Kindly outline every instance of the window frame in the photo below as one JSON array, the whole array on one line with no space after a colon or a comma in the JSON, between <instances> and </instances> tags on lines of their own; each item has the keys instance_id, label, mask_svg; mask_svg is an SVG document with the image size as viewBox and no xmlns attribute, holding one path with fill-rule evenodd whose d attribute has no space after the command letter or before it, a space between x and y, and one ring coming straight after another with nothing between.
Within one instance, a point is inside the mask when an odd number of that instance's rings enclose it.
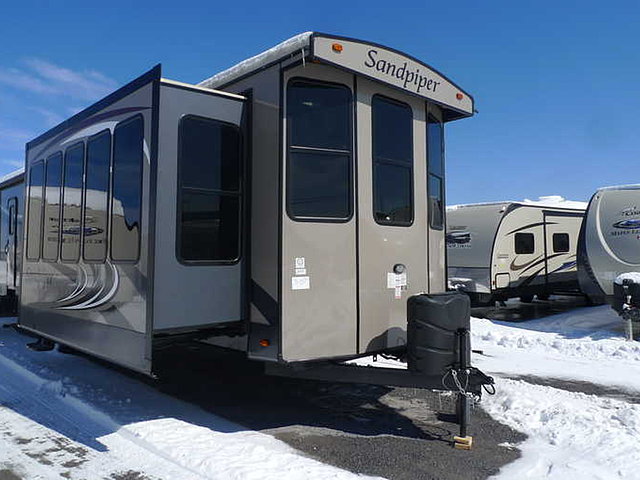
<instances>
[{"instance_id":1,"label":"window frame","mask_svg":"<svg viewBox=\"0 0 640 480\"><path fill-rule=\"evenodd\" d=\"M108 239L109 243L108 248L108 257L112 263L127 264L135 264L139 263L141 257L142 239L143 196L144 180L144 158L145 124L144 114L138 113L117 123L113 130L112 137L110 171L109 211L108 214L109 232ZM140 156L140 171L139 192L140 210L137 241L137 255L135 259L127 260L113 259L113 227L112 229L113 220L114 183L116 167L115 150L115 140L117 129L137 119L140 118L142 122L142 148Z\"/></svg>"},{"instance_id":2,"label":"window frame","mask_svg":"<svg viewBox=\"0 0 640 480\"><path fill-rule=\"evenodd\" d=\"M356 158L354 141L355 137L355 114L354 93L351 87L343 83L322 80L298 76L288 79L284 88L285 95L284 105L285 109L284 118L286 120L285 145L284 153L285 157L286 180L284 184L284 201L286 214L293 222L308 223L349 223L355 215L354 184L355 157ZM308 147L300 145L294 146L291 141L291 130L288 120L289 115L288 106L288 92L291 85L297 82L305 84L337 87L348 92L349 96L348 113L349 136L348 138L349 150L334 149L322 147ZM294 215L291 210L290 196L291 188L290 172L292 163L291 154L292 150L301 153L316 153L330 155L348 155L348 182L347 186L348 194L348 215L344 217L314 217Z\"/></svg>"},{"instance_id":3,"label":"window frame","mask_svg":"<svg viewBox=\"0 0 640 480\"><path fill-rule=\"evenodd\" d=\"M109 257L110 223L110 214L111 174L113 151L113 134L110 128L106 128L87 138L86 138L84 150L83 165L82 206L81 210L82 214L81 225L81 252L80 257L85 264L104 264ZM89 143L93 140L107 133L109 136L109 156L108 183L106 193L106 217L104 237L107 244L105 247L104 255L101 260L91 259L87 259L85 253L85 225L87 204L86 200L88 180L89 174L88 170L89 160Z\"/></svg>"},{"instance_id":4,"label":"window frame","mask_svg":"<svg viewBox=\"0 0 640 480\"><path fill-rule=\"evenodd\" d=\"M427 198L428 218L429 228L433 230L441 231L445 230L446 224L445 171L445 147L444 138L445 140L444 129L445 123L436 116L430 109L430 104L426 103L426 126L425 130L427 162ZM430 156L429 133L429 124L438 123L440 130L440 159L442 174L433 173L431 168L432 164ZM430 186L430 177L432 176L440 180L440 193L442 204L442 210L441 215L442 223L439 225L433 224L434 216L431 211L430 206L431 191Z\"/></svg>"},{"instance_id":5,"label":"window frame","mask_svg":"<svg viewBox=\"0 0 640 480\"><path fill-rule=\"evenodd\" d=\"M570 236L568 233L564 232L556 232L552 234L552 241L553 253L566 253L570 252L571 248L571 241ZM565 249L561 250L556 249L556 237L560 237L561 236L562 238L566 238L566 244L567 246L565 251Z\"/></svg>"},{"instance_id":6,"label":"window frame","mask_svg":"<svg viewBox=\"0 0 640 480\"><path fill-rule=\"evenodd\" d=\"M25 249L25 257L27 261L39 262L42 256L42 238L44 219L44 191L45 175L46 171L45 167L44 158L41 159L34 162L29 165L27 189L28 187L26 224ZM32 212L31 206L32 178L33 169L38 166L42 166L42 185L39 186L42 190L40 210L40 217L38 237L38 249L37 256L33 257L29 257L29 239L32 234L32 229L30 223Z\"/></svg>"},{"instance_id":7,"label":"window frame","mask_svg":"<svg viewBox=\"0 0 640 480\"><path fill-rule=\"evenodd\" d=\"M372 176L371 193L371 200L372 216L376 224L384 226L401 227L411 227L415 221L415 147L414 124L415 118L412 106L409 104L382 94L376 93L371 98L371 107L370 111L371 123L371 172ZM373 105L376 98L380 98L384 101L404 107L410 112L411 118L410 138L411 148L411 162L409 166L410 176L410 192L411 220L408 222L398 222L394 221L386 222L379 221L376 217L376 163L382 163L388 165L398 166L406 168L407 166L396 160L386 159L382 161L377 160L375 155L376 147L376 141L373 129L375 122L374 118L375 114Z\"/></svg>"},{"instance_id":8,"label":"window frame","mask_svg":"<svg viewBox=\"0 0 640 480\"><path fill-rule=\"evenodd\" d=\"M178 119L177 138L176 173L176 181L175 256L178 262L185 266L205 266L228 265L236 265L244 258L244 239L242 235L245 220L244 216L245 208L245 140L241 127L231 122L195 114L184 114ZM238 158L240 163L238 167L239 176L238 191L234 192L222 190L193 189L202 192L222 196L230 196L238 198L239 202L238 223L238 254L235 259L217 260L194 260L184 259L181 254L182 238L181 221L183 192L181 166L183 142L182 133L182 126L184 119L193 118L231 127L235 130L238 136Z\"/></svg>"},{"instance_id":9,"label":"window frame","mask_svg":"<svg viewBox=\"0 0 640 480\"><path fill-rule=\"evenodd\" d=\"M520 255L530 255L535 254L536 245L535 242L535 234L530 232L518 232L514 234L514 250L515 254ZM519 236L526 236L532 238L532 247L531 251L521 252L523 251L518 251L518 240Z\"/></svg>"}]
</instances>

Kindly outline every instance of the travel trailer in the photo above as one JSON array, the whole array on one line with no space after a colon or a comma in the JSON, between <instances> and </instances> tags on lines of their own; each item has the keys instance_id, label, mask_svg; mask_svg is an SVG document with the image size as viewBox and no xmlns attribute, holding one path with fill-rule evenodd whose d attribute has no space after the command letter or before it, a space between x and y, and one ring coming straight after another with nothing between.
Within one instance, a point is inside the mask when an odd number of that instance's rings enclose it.
<instances>
[{"instance_id":1,"label":"travel trailer","mask_svg":"<svg viewBox=\"0 0 640 480\"><path fill-rule=\"evenodd\" d=\"M18 294L20 283L22 233L24 204L24 172L22 169L0 178L0 315L11 316L17 314L18 302Z\"/></svg>"},{"instance_id":2,"label":"travel trailer","mask_svg":"<svg viewBox=\"0 0 640 480\"><path fill-rule=\"evenodd\" d=\"M19 326L49 342L59 343L146 374L153 374L154 347L176 339L191 338L238 347L272 374L461 391L465 402L491 380L469 366L469 314L465 296L446 292L444 217L444 124L473 115L473 98L440 73L406 54L373 43L316 33L304 33L194 86L162 78L159 66L27 144L26 161L28 191ZM409 370L362 368L335 362L380 353L409 356Z\"/></svg>"},{"instance_id":3,"label":"travel trailer","mask_svg":"<svg viewBox=\"0 0 640 480\"><path fill-rule=\"evenodd\" d=\"M510 202L492 203L456 206L447 208L447 255L449 282L452 286L465 292L471 297L473 305L485 305L515 297L525 302L531 302L534 296L542 300L547 300L550 294L562 292L578 292L576 253L580 228L584 214L584 209L562 207L532 203Z\"/></svg>"},{"instance_id":4,"label":"travel trailer","mask_svg":"<svg viewBox=\"0 0 640 480\"><path fill-rule=\"evenodd\" d=\"M623 303L620 294L616 295L615 282L619 275L640 272L640 185L626 185L601 188L591 198L581 232L578 254L578 267L580 286L583 292L594 302L601 303L606 302L612 304L620 313Z\"/></svg>"}]
</instances>

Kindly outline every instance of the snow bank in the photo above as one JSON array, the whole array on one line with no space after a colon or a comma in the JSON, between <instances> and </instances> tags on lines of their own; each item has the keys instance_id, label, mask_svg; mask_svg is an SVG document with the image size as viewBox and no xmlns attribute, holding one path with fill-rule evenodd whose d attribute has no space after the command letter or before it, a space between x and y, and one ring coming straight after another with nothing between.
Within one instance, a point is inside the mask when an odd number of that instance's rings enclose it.
<instances>
[{"instance_id":1,"label":"snow bank","mask_svg":"<svg viewBox=\"0 0 640 480\"><path fill-rule=\"evenodd\" d=\"M500 379L497 388L497 394L493 397L487 397L483 402L484 409L496 419L531 437L520 446L523 456L519 460L503 468L497 477L501 479L585 479L637 478L640 470L640 457L637 443L640 438L640 406L616 400L530 384L520 381Z\"/></svg>"},{"instance_id":2,"label":"snow bank","mask_svg":"<svg viewBox=\"0 0 640 480\"><path fill-rule=\"evenodd\" d=\"M557 315L545 319L518 323L497 322L484 319L472 318L472 348L483 351L483 355L474 355L473 360L475 365L489 373L513 375L530 375L586 381L608 386L640 392L640 342L627 342L624 337L623 325L618 316L607 306L580 308L568 313Z\"/></svg>"}]
</instances>

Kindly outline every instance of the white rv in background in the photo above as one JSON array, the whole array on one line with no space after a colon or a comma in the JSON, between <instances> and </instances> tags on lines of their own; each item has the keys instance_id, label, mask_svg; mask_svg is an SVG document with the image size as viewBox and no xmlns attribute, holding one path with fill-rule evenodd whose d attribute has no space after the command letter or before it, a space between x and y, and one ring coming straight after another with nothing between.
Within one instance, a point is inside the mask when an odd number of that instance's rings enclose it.
<instances>
[{"instance_id":1,"label":"white rv in background","mask_svg":"<svg viewBox=\"0 0 640 480\"><path fill-rule=\"evenodd\" d=\"M499 202L493 203L453 206L447 208L447 256L449 281L450 285L466 292L471 297L473 305L483 305L516 297L526 302L532 301L534 296L545 301L554 292L578 292L576 260L578 237L585 210L579 202L565 202L566 206L556 206L537 202Z\"/></svg>"},{"instance_id":2,"label":"white rv in background","mask_svg":"<svg viewBox=\"0 0 640 480\"><path fill-rule=\"evenodd\" d=\"M612 304L616 310L620 310L620 305L616 309L614 282L620 275L640 271L640 185L627 185L601 188L593 196L589 204L580 237L578 257L579 279L581 289L590 300L598 303L607 302Z\"/></svg>"}]
</instances>

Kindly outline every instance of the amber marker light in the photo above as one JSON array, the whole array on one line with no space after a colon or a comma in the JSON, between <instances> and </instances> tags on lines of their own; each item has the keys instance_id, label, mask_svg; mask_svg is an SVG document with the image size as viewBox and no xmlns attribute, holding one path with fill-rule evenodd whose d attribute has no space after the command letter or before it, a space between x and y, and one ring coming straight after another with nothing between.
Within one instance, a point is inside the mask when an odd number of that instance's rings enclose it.
<instances>
[{"instance_id":1,"label":"amber marker light","mask_svg":"<svg viewBox=\"0 0 640 480\"><path fill-rule=\"evenodd\" d=\"M261 339L259 342L260 346L265 347L266 347L270 346L270 341L267 339Z\"/></svg>"},{"instance_id":2,"label":"amber marker light","mask_svg":"<svg viewBox=\"0 0 640 480\"><path fill-rule=\"evenodd\" d=\"M462 100L463 98L463 94L461 93L457 93L456 96L457 100Z\"/></svg>"},{"instance_id":3,"label":"amber marker light","mask_svg":"<svg viewBox=\"0 0 640 480\"><path fill-rule=\"evenodd\" d=\"M332 50L337 53L341 53L343 51L343 47L341 44L337 43L333 43L332 46Z\"/></svg>"}]
</instances>

